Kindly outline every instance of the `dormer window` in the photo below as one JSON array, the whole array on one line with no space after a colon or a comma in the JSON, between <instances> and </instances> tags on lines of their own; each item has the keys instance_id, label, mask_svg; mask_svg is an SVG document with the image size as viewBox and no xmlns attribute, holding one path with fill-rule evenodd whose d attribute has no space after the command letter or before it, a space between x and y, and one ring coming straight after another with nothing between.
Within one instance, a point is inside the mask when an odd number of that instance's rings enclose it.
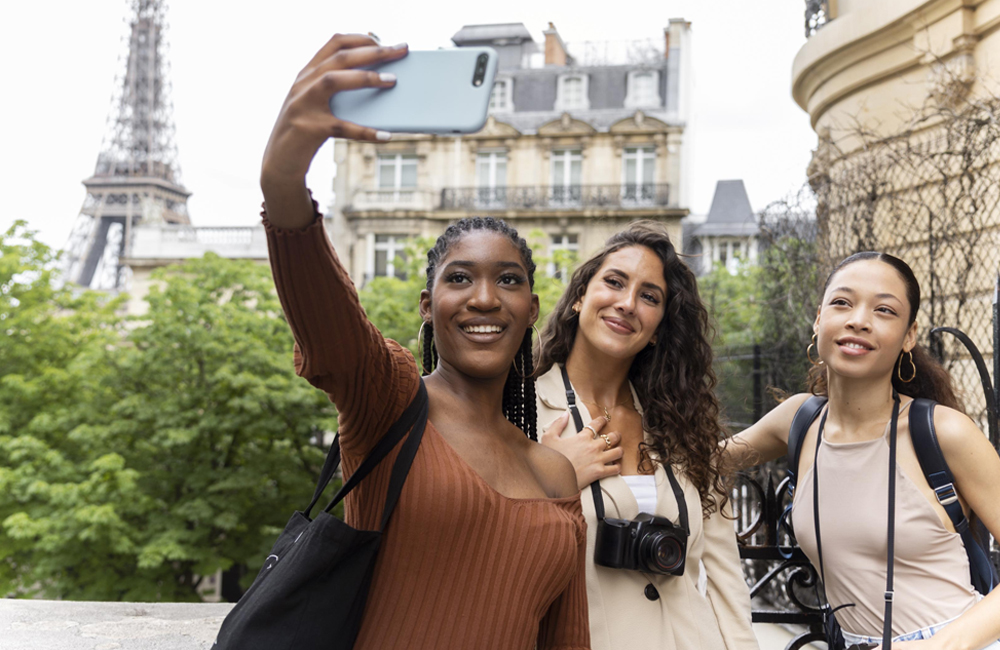
<instances>
[{"instance_id":1,"label":"dormer window","mask_svg":"<svg viewBox=\"0 0 1000 650\"><path fill-rule=\"evenodd\" d=\"M489 110L491 113L498 112L508 112L513 111L512 94L513 79L497 79L494 84L490 98Z\"/></svg>"},{"instance_id":2,"label":"dormer window","mask_svg":"<svg viewBox=\"0 0 1000 650\"><path fill-rule=\"evenodd\" d=\"M557 96L555 110L559 111L580 110L589 110L588 81L587 75L581 74L566 74L558 77Z\"/></svg>"},{"instance_id":3,"label":"dormer window","mask_svg":"<svg viewBox=\"0 0 1000 650\"><path fill-rule=\"evenodd\" d=\"M637 70L628 73L625 107L630 108L654 107L662 105L659 93L659 72L654 70Z\"/></svg>"}]
</instances>

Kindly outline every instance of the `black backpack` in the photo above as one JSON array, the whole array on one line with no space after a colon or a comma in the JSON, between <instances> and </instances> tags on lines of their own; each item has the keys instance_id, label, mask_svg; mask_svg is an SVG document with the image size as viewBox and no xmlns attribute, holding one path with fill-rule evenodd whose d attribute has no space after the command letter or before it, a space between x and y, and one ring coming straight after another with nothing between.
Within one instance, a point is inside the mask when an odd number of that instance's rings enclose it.
<instances>
[{"instance_id":1,"label":"black backpack","mask_svg":"<svg viewBox=\"0 0 1000 650\"><path fill-rule=\"evenodd\" d=\"M910 434L920 465L926 479L960 535L969 559L972 586L981 594L988 594L998 583L997 572L989 558L989 551L979 539L988 540L987 536L975 536L958 500L953 477L938 443L934 425L933 415L936 402L918 397L910 406L909 422ZM789 494L794 495L802 443L809 428L827 402L827 397L815 396L810 397L799 407L790 426L788 442L788 471L790 482Z\"/></svg>"}]
</instances>

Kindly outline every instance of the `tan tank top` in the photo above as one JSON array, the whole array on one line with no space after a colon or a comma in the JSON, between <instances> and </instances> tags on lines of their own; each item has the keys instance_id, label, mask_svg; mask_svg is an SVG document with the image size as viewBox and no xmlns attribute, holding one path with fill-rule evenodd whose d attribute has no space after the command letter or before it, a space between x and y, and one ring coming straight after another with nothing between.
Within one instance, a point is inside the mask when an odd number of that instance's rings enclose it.
<instances>
[{"instance_id":1,"label":"tan tank top","mask_svg":"<svg viewBox=\"0 0 1000 650\"><path fill-rule=\"evenodd\" d=\"M886 579L888 479L888 424L882 437L870 441L846 443L821 442L818 460L820 481L819 504L827 598L834 608L850 602L856 605L838 610L836 616L844 629L854 634L879 637L882 633ZM976 603L978 597L971 583L969 562L961 537L945 528L934 508L896 463L896 487L893 637L958 617ZM796 540L815 567L819 567L813 518L814 469L810 468L800 480L794 495L792 515Z\"/></svg>"}]
</instances>

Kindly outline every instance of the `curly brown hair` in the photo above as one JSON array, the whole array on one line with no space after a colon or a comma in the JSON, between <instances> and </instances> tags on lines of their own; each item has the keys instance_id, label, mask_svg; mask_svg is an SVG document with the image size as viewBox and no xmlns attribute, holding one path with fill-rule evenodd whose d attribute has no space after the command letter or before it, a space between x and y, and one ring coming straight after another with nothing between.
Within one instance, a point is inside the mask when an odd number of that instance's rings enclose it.
<instances>
[{"instance_id":1,"label":"curly brown hair","mask_svg":"<svg viewBox=\"0 0 1000 650\"><path fill-rule=\"evenodd\" d=\"M643 246L655 253L663 263L667 292L664 316L656 331L657 345L642 349L634 358L628 374L643 408L643 426L650 440L640 443L640 470L649 472L659 458L681 470L698 489L705 517L726 505L729 492L728 478L721 472L722 449L718 443L725 435L719 420L719 406L714 391L717 381L713 370L712 329L708 313L700 298L695 275L679 257L664 226L655 221L644 220L634 222L608 239L603 249L578 267L544 327L535 373L541 376L555 364L565 364L573 348L578 327L577 315L573 308L609 254L627 247Z\"/></svg>"}]
</instances>

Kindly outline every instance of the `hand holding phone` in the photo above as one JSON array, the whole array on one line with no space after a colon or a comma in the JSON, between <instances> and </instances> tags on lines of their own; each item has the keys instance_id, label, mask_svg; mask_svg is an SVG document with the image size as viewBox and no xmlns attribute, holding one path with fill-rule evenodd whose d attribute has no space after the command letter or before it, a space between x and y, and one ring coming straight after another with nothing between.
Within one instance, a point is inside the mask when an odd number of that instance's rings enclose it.
<instances>
[{"instance_id":1,"label":"hand holding phone","mask_svg":"<svg viewBox=\"0 0 1000 650\"><path fill-rule=\"evenodd\" d=\"M366 88L335 93L330 99L330 111L338 118L388 132L447 134L471 133L480 130L485 123L498 60L497 52L490 47L469 47L445 50L413 51L404 58L379 63L367 68L380 74L393 75L396 81L394 86L386 88Z\"/></svg>"},{"instance_id":2,"label":"hand holding phone","mask_svg":"<svg viewBox=\"0 0 1000 650\"><path fill-rule=\"evenodd\" d=\"M325 44L298 75L283 104L271 133L263 158L261 170L261 183L270 222L277 227L286 228L303 227L311 221L313 213L311 200L305 188L305 177L314 155L327 139L334 137L366 141L381 141L390 138L389 133L340 119L330 114L330 95L361 88L383 89L392 87L396 81L367 69L407 56L407 46L381 47L370 36L337 34Z\"/></svg>"}]
</instances>

